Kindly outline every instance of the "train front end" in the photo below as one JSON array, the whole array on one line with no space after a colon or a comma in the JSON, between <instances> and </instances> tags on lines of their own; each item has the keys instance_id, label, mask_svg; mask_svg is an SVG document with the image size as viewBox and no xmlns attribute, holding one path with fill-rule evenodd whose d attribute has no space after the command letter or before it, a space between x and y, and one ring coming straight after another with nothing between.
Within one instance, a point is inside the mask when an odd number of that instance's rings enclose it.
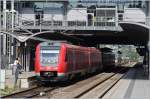
<instances>
[{"instance_id":1,"label":"train front end","mask_svg":"<svg viewBox=\"0 0 150 99\"><path fill-rule=\"evenodd\" d=\"M64 70L63 72L62 66L63 68L62 64L60 67L61 61L61 43L55 43L43 42L45 43L41 43L37 46L36 51L35 66L35 71L37 75L38 78L42 81L58 81L64 78L64 75L59 75L62 74L63 74Z\"/></svg>"}]
</instances>

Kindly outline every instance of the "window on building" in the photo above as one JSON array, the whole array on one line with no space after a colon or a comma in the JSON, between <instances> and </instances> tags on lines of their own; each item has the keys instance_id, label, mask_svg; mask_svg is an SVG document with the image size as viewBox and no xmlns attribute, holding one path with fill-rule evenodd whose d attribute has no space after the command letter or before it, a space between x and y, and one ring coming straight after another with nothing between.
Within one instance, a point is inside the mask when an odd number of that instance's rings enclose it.
<instances>
[{"instance_id":1,"label":"window on building","mask_svg":"<svg viewBox=\"0 0 150 99\"><path fill-rule=\"evenodd\" d=\"M129 8L143 8L144 6L144 2L139 0L140 1L134 1L130 2L127 4L125 5Z\"/></svg>"},{"instance_id":2,"label":"window on building","mask_svg":"<svg viewBox=\"0 0 150 99\"><path fill-rule=\"evenodd\" d=\"M32 8L33 6L33 2L23 2L22 4L22 8Z\"/></svg>"}]
</instances>

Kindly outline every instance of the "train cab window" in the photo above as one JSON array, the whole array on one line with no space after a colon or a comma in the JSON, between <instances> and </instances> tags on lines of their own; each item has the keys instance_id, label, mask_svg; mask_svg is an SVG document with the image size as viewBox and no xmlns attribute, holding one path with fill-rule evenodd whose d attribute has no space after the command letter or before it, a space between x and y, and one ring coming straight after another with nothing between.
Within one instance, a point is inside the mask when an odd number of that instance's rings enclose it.
<instances>
[{"instance_id":1,"label":"train cab window","mask_svg":"<svg viewBox=\"0 0 150 99\"><path fill-rule=\"evenodd\" d=\"M49 65L57 66L58 62L59 52L59 50L49 50L45 49L47 50L43 49L40 51L40 61L42 66L51 66Z\"/></svg>"}]
</instances>

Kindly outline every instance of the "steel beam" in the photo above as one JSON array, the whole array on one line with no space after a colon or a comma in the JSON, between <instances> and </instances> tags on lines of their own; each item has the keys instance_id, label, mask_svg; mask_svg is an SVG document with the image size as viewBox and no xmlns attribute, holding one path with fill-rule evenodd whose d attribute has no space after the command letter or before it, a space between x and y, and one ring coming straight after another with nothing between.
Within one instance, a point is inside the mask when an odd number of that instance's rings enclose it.
<instances>
[{"instance_id":1,"label":"steel beam","mask_svg":"<svg viewBox=\"0 0 150 99\"><path fill-rule=\"evenodd\" d=\"M63 20L65 21L63 25L63 26L67 26L67 13L68 7L68 3L64 2L63 4L64 8L63 6L64 10L63 8Z\"/></svg>"},{"instance_id":2,"label":"steel beam","mask_svg":"<svg viewBox=\"0 0 150 99\"><path fill-rule=\"evenodd\" d=\"M6 23L7 23L6 16L6 9L7 9L6 5L7 1L5 0L3 0L3 29L6 30L6 26L7 28ZM3 37L3 54L6 55L6 34L4 34Z\"/></svg>"},{"instance_id":3,"label":"steel beam","mask_svg":"<svg viewBox=\"0 0 150 99\"><path fill-rule=\"evenodd\" d=\"M2 50L2 44L1 40L2 42L1 34L2 36L1 31L0 34L0 68L1 70L2 62L2 52L1 54ZM1 26L1 20L2 22L1 17L1 0L0 2L0 32L1 30L2 27Z\"/></svg>"},{"instance_id":4,"label":"steel beam","mask_svg":"<svg viewBox=\"0 0 150 99\"><path fill-rule=\"evenodd\" d=\"M148 44L149 54L148 54L149 56L148 61L149 59L149 64L148 62L149 66L149 80L150 78L150 29L149 30L149 39ZM148 1L148 24L150 28L150 2L150 1Z\"/></svg>"},{"instance_id":5,"label":"steel beam","mask_svg":"<svg viewBox=\"0 0 150 99\"><path fill-rule=\"evenodd\" d=\"M145 11L147 20L146 21L148 22L146 22L149 27L150 27L150 1L145 1L146 6ZM149 38L147 46L148 48L148 58L149 62L148 60L148 66L149 78L150 80L150 28L149 31Z\"/></svg>"},{"instance_id":6,"label":"steel beam","mask_svg":"<svg viewBox=\"0 0 150 99\"><path fill-rule=\"evenodd\" d=\"M2 49L1 42L2 38L1 37L1 32L0 35L0 68L1 70L2 62L2 55L1 51ZM0 26L0 28L1 28L1 27Z\"/></svg>"},{"instance_id":7,"label":"steel beam","mask_svg":"<svg viewBox=\"0 0 150 99\"><path fill-rule=\"evenodd\" d=\"M15 17L14 19L15 15L14 17L15 13L14 4L14 0L12 0L11 3L11 15L12 13L11 17L12 15L11 22L11 26L12 24L11 30L12 28L12 33L14 33L14 29ZM15 46L14 42L15 44L14 39L13 37L10 37L11 41L12 44L13 42L13 47L11 44L11 55L14 56L13 58L15 59L15 51L16 53L15 49L16 50Z\"/></svg>"}]
</instances>

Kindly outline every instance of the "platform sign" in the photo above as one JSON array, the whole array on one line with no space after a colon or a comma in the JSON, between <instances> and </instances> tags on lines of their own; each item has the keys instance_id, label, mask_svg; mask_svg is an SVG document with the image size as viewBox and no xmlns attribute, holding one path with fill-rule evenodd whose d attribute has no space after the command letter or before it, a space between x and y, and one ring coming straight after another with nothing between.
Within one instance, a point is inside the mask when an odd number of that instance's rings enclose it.
<instances>
[{"instance_id":1,"label":"platform sign","mask_svg":"<svg viewBox=\"0 0 150 99\"><path fill-rule=\"evenodd\" d=\"M0 89L5 89L5 70L4 69L0 69Z\"/></svg>"}]
</instances>

